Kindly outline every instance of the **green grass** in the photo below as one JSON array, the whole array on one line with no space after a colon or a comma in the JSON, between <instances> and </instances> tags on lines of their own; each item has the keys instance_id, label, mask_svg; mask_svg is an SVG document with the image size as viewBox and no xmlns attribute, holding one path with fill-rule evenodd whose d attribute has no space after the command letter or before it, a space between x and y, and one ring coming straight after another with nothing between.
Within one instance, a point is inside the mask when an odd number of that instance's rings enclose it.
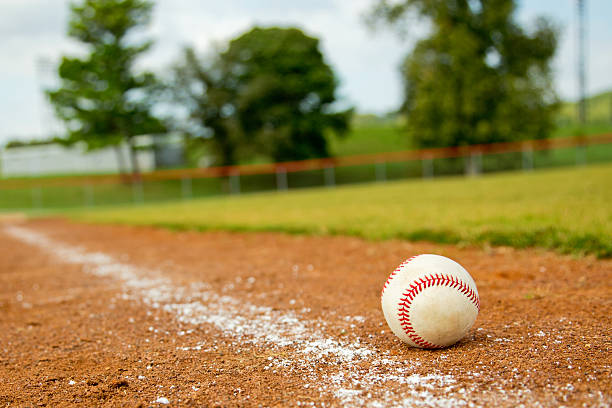
<instances>
[{"instance_id":1,"label":"green grass","mask_svg":"<svg viewBox=\"0 0 612 408\"><path fill-rule=\"evenodd\" d=\"M352 127L348 134L343 137L333 135L329 136L330 152L335 156L340 156L360 154L381 153L408 150L416 148L407 134L401 117L391 118L376 117L371 115L357 115L354 119ZM576 110L575 103L566 102L562 104L557 119L557 125L549 137L556 138L596 135L607 133L612 133L612 121L611 114L612 92L597 95L589 99L589 121L583 126L576 121Z\"/></svg>"},{"instance_id":2,"label":"green grass","mask_svg":"<svg viewBox=\"0 0 612 408\"><path fill-rule=\"evenodd\" d=\"M587 123L586 125L582 126L572 122L564 125L560 125L551 133L551 138L558 138L582 136L586 136L599 135L608 133L612 133L612 122L607 123L599 122Z\"/></svg>"},{"instance_id":3,"label":"green grass","mask_svg":"<svg viewBox=\"0 0 612 408\"><path fill-rule=\"evenodd\" d=\"M587 98L587 120L590 122L595 122L611 124L612 120L612 90L610 91L600 93ZM559 119L566 122L577 122L577 102L563 102L559 111Z\"/></svg>"},{"instance_id":4,"label":"green grass","mask_svg":"<svg viewBox=\"0 0 612 408\"><path fill-rule=\"evenodd\" d=\"M591 96L587 100L587 122L584 126L578 122L577 111L577 102L566 102L562 103L557 116L557 127L553 132L551 137L569 137L585 135L591 135L607 133L612 133L612 91L608 91Z\"/></svg>"},{"instance_id":5,"label":"green grass","mask_svg":"<svg viewBox=\"0 0 612 408\"><path fill-rule=\"evenodd\" d=\"M339 156L380 153L408 150L414 148L409 137L406 134L404 127L398 118L384 118L371 115L356 115L353 121L352 126L348 134L343 137L339 137L333 134L329 136L330 151L332 155Z\"/></svg>"},{"instance_id":6,"label":"green grass","mask_svg":"<svg viewBox=\"0 0 612 408\"><path fill-rule=\"evenodd\" d=\"M181 202L121 207L99 210L80 211L71 214L76 220L158 226L177 229L249 231L275 231L306 234L337 234L357 236L374 240L395 238L450 243L504 245L516 247L540 247L575 254L592 254L602 257L612 257L612 165L595 166L528 173L509 173L473 178L448 178L429 181L403 181L326 189L322 188L279 193L266 193L229 197L218 197Z\"/></svg>"}]
</instances>

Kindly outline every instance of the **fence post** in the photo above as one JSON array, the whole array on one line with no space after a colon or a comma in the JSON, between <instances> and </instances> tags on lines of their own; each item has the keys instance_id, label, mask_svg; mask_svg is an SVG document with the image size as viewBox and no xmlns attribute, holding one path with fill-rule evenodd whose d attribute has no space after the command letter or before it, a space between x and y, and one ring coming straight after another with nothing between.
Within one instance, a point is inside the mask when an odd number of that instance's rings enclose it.
<instances>
[{"instance_id":1,"label":"fence post","mask_svg":"<svg viewBox=\"0 0 612 408\"><path fill-rule=\"evenodd\" d=\"M375 168L376 180L378 182L382 182L386 181L387 176L386 173L386 162L379 162L375 164Z\"/></svg>"},{"instance_id":2,"label":"fence post","mask_svg":"<svg viewBox=\"0 0 612 408\"><path fill-rule=\"evenodd\" d=\"M329 166L324 168L325 183L326 187L334 187L335 185L335 169L333 166Z\"/></svg>"},{"instance_id":3,"label":"fence post","mask_svg":"<svg viewBox=\"0 0 612 408\"><path fill-rule=\"evenodd\" d=\"M427 179L429 178L433 178L434 176L433 160L431 158L427 157L421 160L422 166L422 176Z\"/></svg>"},{"instance_id":4,"label":"fence post","mask_svg":"<svg viewBox=\"0 0 612 408\"><path fill-rule=\"evenodd\" d=\"M83 187L84 199L85 205L88 206L93 206L94 204L94 188L92 184L85 184Z\"/></svg>"},{"instance_id":5,"label":"fence post","mask_svg":"<svg viewBox=\"0 0 612 408\"><path fill-rule=\"evenodd\" d=\"M524 147L522 151L522 169L525 171L532 171L533 169L534 164L533 159L533 150L531 146L527 147Z\"/></svg>"},{"instance_id":6,"label":"fence post","mask_svg":"<svg viewBox=\"0 0 612 408\"><path fill-rule=\"evenodd\" d=\"M39 186L37 186L32 188L31 192L32 196L32 207L34 208L41 209L43 205L42 192L42 188Z\"/></svg>"},{"instance_id":7,"label":"fence post","mask_svg":"<svg viewBox=\"0 0 612 408\"><path fill-rule=\"evenodd\" d=\"M482 156L482 152L473 152L468 156L466 157L465 168L465 174L468 176L478 176L481 172Z\"/></svg>"},{"instance_id":8,"label":"fence post","mask_svg":"<svg viewBox=\"0 0 612 408\"><path fill-rule=\"evenodd\" d=\"M136 203L142 203L144 199L144 197L143 184L141 180L134 180L132 181L132 185L133 201Z\"/></svg>"},{"instance_id":9,"label":"fence post","mask_svg":"<svg viewBox=\"0 0 612 408\"><path fill-rule=\"evenodd\" d=\"M586 144L580 144L575 147L575 157L576 165L579 166L585 165L587 161L586 156Z\"/></svg>"},{"instance_id":10,"label":"fence post","mask_svg":"<svg viewBox=\"0 0 612 408\"><path fill-rule=\"evenodd\" d=\"M241 192L240 179L240 175L237 171L229 175L229 180L230 194L234 195L235 194L239 195Z\"/></svg>"},{"instance_id":11,"label":"fence post","mask_svg":"<svg viewBox=\"0 0 612 408\"><path fill-rule=\"evenodd\" d=\"M183 177L181 180L181 191L182 199L187 199L192 198L192 181L191 177Z\"/></svg>"},{"instance_id":12,"label":"fence post","mask_svg":"<svg viewBox=\"0 0 612 408\"><path fill-rule=\"evenodd\" d=\"M288 178L287 174L286 169L281 167L277 167L276 170L276 180L277 190L280 191L284 191L288 190Z\"/></svg>"}]
</instances>

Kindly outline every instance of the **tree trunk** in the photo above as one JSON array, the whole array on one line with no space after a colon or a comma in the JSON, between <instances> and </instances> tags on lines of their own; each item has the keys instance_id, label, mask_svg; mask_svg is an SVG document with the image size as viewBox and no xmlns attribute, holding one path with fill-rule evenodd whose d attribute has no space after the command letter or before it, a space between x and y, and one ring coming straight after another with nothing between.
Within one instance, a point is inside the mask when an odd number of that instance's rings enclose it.
<instances>
[{"instance_id":1,"label":"tree trunk","mask_svg":"<svg viewBox=\"0 0 612 408\"><path fill-rule=\"evenodd\" d=\"M127 138L128 142L130 151L130 155L132 170L132 174L133 178L135 181L139 181L141 172L140 171L140 167L138 161L138 157L133 137L129 137Z\"/></svg>"},{"instance_id":2,"label":"tree trunk","mask_svg":"<svg viewBox=\"0 0 612 408\"><path fill-rule=\"evenodd\" d=\"M219 164L226 166L235 164L235 148L231 142L227 141L226 141L222 144L221 148L222 154L222 163Z\"/></svg>"},{"instance_id":3,"label":"tree trunk","mask_svg":"<svg viewBox=\"0 0 612 408\"><path fill-rule=\"evenodd\" d=\"M119 171L121 178L125 178L125 177L127 173L126 163L124 158L122 149L120 144L118 144L113 146L116 155L118 166Z\"/></svg>"}]
</instances>

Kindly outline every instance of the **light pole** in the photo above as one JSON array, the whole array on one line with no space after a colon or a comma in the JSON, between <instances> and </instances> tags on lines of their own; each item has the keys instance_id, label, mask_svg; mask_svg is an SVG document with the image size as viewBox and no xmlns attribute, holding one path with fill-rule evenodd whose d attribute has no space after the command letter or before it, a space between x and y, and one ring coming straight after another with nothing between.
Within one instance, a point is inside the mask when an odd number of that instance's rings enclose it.
<instances>
[{"instance_id":1,"label":"light pole","mask_svg":"<svg viewBox=\"0 0 612 408\"><path fill-rule=\"evenodd\" d=\"M582 128L586 123L587 118L586 95L586 48L585 41L586 37L585 32L585 4L586 0L577 0L577 15L578 19L577 24L577 35L578 55L577 62L578 84L579 99L577 109L578 107L578 119Z\"/></svg>"},{"instance_id":2,"label":"light pole","mask_svg":"<svg viewBox=\"0 0 612 408\"><path fill-rule=\"evenodd\" d=\"M577 0L577 29L578 55L577 62L578 84L579 100L577 106L578 112L578 118L580 130L580 137L584 140L585 127L587 120L586 91L586 47L585 40L586 36L585 31L585 4L586 0ZM586 146L582 144L576 147L576 165L582 165L586 163Z\"/></svg>"},{"instance_id":3,"label":"light pole","mask_svg":"<svg viewBox=\"0 0 612 408\"><path fill-rule=\"evenodd\" d=\"M36 72L40 94L40 138L43 139L48 138L49 134L52 133L51 126L53 122L52 116L52 112L50 111L50 107L46 99L45 93L46 89L50 87L53 76L55 72L55 64L49 57L39 56L36 60L35 64L36 68Z\"/></svg>"}]
</instances>

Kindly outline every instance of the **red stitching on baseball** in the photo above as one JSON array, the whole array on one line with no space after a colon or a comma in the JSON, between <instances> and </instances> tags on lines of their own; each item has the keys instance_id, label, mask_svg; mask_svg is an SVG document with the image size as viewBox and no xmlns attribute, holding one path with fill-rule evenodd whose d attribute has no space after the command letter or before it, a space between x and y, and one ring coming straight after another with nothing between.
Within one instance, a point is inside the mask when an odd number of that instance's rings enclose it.
<instances>
[{"instance_id":1,"label":"red stitching on baseball","mask_svg":"<svg viewBox=\"0 0 612 408\"><path fill-rule=\"evenodd\" d=\"M436 274L426 276L419 279L418 282L411 284L409 289L405 291L398 305L398 319L402 328L412 341L419 346L425 348L440 348L445 347L427 341L417 334L412 325L410 318L410 309L413 300L423 289L435 286L444 286L458 289L462 293L477 307L480 312L480 301L479 297L473 289L469 287L466 283L457 278L450 276Z\"/></svg>"},{"instance_id":2,"label":"red stitching on baseball","mask_svg":"<svg viewBox=\"0 0 612 408\"><path fill-rule=\"evenodd\" d=\"M381 291L381 299L384 293L384 292L390 283L391 281L400 270L400 269L414 259L420 255L416 255L409 258L403 262L390 274Z\"/></svg>"}]
</instances>

